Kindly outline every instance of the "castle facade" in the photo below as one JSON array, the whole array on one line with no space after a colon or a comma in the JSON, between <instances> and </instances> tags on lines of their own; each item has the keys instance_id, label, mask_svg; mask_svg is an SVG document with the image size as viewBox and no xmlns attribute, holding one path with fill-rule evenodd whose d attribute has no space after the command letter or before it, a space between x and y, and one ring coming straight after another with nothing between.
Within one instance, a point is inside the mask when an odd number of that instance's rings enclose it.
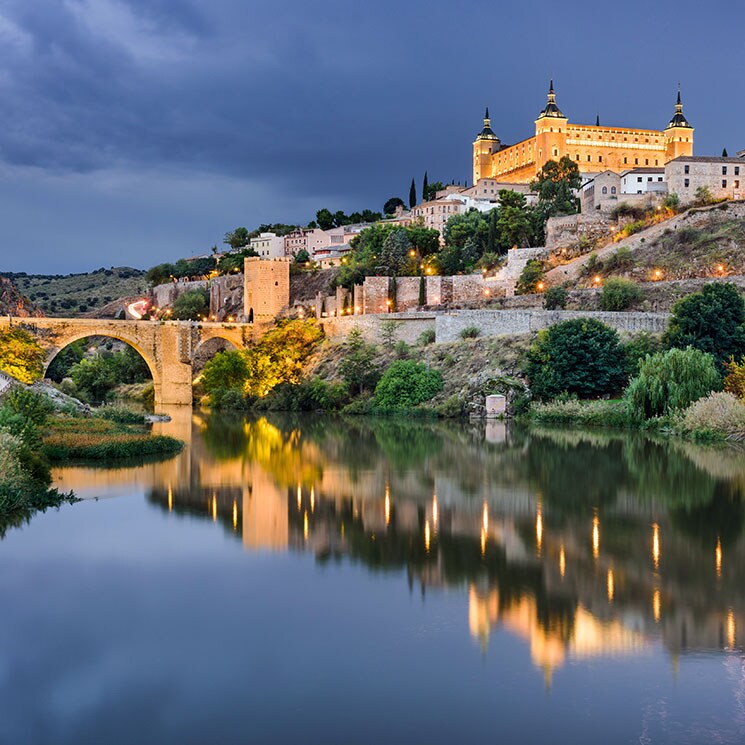
<instances>
[{"instance_id":1,"label":"castle facade","mask_svg":"<svg viewBox=\"0 0 745 745\"><path fill-rule=\"evenodd\" d=\"M554 87L551 80L547 104L535 121L535 135L513 145L504 145L491 128L488 107L485 114L483 127L473 144L473 184L484 178L492 178L502 182L527 183L533 180L546 162L568 156L577 163L580 173L584 176L611 170L618 173L640 167L663 167L670 161L681 156L692 156L694 129L685 118L679 91L674 115L663 131L658 130L600 126L599 118L594 125L571 124L558 107Z\"/></svg>"}]
</instances>

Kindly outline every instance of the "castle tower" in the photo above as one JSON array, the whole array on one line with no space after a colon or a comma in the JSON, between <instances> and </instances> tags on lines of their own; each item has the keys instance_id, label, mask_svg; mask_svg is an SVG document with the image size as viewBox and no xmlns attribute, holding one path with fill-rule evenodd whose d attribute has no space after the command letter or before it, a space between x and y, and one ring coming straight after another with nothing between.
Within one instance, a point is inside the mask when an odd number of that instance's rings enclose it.
<instances>
[{"instance_id":1,"label":"castle tower","mask_svg":"<svg viewBox=\"0 0 745 745\"><path fill-rule=\"evenodd\" d=\"M552 80L551 79L546 108L541 111L535 123L536 127L536 174L548 160L558 160L567 153L567 126L568 120L560 110L556 102L556 96Z\"/></svg>"},{"instance_id":2,"label":"castle tower","mask_svg":"<svg viewBox=\"0 0 745 745\"><path fill-rule=\"evenodd\" d=\"M492 154L498 151L501 147L501 143L496 134L492 131L491 127L488 106L485 112L482 131L478 134L476 139L473 144L473 183L476 184L480 178L490 177L492 174Z\"/></svg>"},{"instance_id":3,"label":"castle tower","mask_svg":"<svg viewBox=\"0 0 745 745\"><path fill-rule=\"evenodd\" d=\"M694 129L686 119L683 113L683 107L681 99L680 89L678 89L677 102L675 108L675 114L668 124L664 131L666 147L666 160L669 161L681 156L693 156L693 137Z\"/></svg>"}]
</instances>

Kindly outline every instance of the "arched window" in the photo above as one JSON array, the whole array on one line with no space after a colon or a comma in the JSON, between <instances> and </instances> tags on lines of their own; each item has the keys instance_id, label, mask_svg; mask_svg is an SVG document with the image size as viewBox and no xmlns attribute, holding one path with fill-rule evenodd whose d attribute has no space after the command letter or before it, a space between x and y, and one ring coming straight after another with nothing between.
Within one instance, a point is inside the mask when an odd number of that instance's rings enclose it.
<instances>
[{"instance_id":1,"label":"arched window","mask_svg":"<svg viewBox=\"0 0 745 745\"><path fill-rule=\"evenodd\" d=\"M602 194L607 194L608 192L608 188L607 186L603 186L602 189Z\"/></svg>"},{"instance_id":2,"label":"arched window","mask_svg":"<svg viewBox=\"0 0 745 745\"><path fill-rule=\"evenodd\" d=\"M612 194L616 194L617 192L617 190L615 186L612 186L611 188L611 192Z\"/></svg>"}]
</instances>

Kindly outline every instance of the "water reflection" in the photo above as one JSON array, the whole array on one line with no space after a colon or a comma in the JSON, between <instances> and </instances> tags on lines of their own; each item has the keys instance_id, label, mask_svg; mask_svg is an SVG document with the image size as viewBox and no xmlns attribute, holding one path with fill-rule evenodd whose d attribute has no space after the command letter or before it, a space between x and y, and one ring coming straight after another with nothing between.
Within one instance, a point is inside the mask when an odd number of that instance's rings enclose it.
<instances>
[{"instance_id":1,"label":"water reflection","mask_svg":"<svg viewBox=\"0 0 745 745\"><path fill-rule=\"evenodd\" d=\"M375 571L400 571L412 590L425 594L447 588L462 589L463 617L475 642L488 654L491 635L499 628L526 641L532 661L550 683L554 672L569 660L638 654L661 642L672 656L692 651L742 650L740 630L745 622L745 544L742 539L745 461L740 450L701 449L688 444L619 434L510 429L500 424L441 425L416 422L277 418L250 420L190 412L168 427L190 442L187 450L176 459L123 473L63 469L56 474L63 486L114 490L118 479L148 482L148 501L176 519L184 514L213 521L248 550L312 552L320 563L349 560Z\"/></svg>"}]
</instances>

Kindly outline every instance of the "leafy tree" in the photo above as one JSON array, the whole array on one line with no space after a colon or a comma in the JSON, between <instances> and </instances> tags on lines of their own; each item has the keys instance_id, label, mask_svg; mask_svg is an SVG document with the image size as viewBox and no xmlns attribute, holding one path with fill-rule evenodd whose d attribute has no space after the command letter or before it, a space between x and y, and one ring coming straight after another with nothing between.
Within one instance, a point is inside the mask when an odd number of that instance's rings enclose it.
<instances>
[{"instance_id":1,"label":"leafy tree","mask_svg":"<svg viewBox=\"0 0 745 745\"><path fill-rule=\"evenodd\" d=\"M647 357L639 364L639 373L630 383L625 395L631 414L641 420L662 416L686 408L695 401L721 388L721 381L713 356L692 347L684 349L671 349Z\"/></svg>"},{"instance_id":2,"label":"leafy tree","mask_svg":"<svg viewBox=\"0 0 745 745\"><path fill-rule=\"evenodd\" d=\"M421 257L428 256L437 253L440 249L440 236L439 231L417 224L406 226L405 231L412 248L414 248Z\"/></svg>"},{"instance_id":3,"label":"leafy tree","mask_svg":"<svg viewBox=\"0 0 745 745\"><path fill-rule=\"evenodd\" d=\"M548 310L564 309L566 306L568 295L567 290L563 287L551 287L544 293L544 308Z\"/></svg>"},{"instance_id":4,"label":"leafy tree","mask_svg":"<svg viewBox=\"0 0 745 745\"><path fill-rule=\"evenodd\" d=\"M716 361L720 372L724 373L724 365L730 357L740 358L745 352L745 305L737 287L731 283L712 283L704 286L701 292L686 296L673 305L671 321L663 340L667 346L682 348L689 346L711 354Z\"/></svg>"},{"instance_id":5,"label":"leafy tree","mask_svg":"<svg viewBox=\"0 0 745 745\"><path fill-rule=\"evenodd\" d=\"M489 224L487 216L476 210L472 210L466 213L454 215L445 223L444 238L447 247L463 249L467 242L471 241L476 246L479 256L485 252L488 240Z\"/></svg>"},{"instance_id":6,"label":"leafy tree","mask_svg":"<svg viewBox=\"0 0 745 745\"><path fill-rule=\"evenodd\" d=\"M441 191L445 188L444 184L440 181L436 181L428 185L426 192L423 193L423 201L427 201L436 197L437 192Z\"/></svg>"},{"instance_id":7,"label":"leafy tree","mask_svg":"<svg viewBox=\"0 0 745 745\"><path fill-rule=\"evenodd\" d=\"M206 363L201 375L200 382L206 394L211 395L218 391L237 390L242 392L248 378L249 371L245 354L239 351L221 351Z\"/></svg>"},{"instance_id":8,"label":"leafy tree","mask_svg":"<svg viewBox=\"0 0 745 745\"><path fill-rule=\"evenodd\" d=\"M169 263L163 263L152 267L146 271L145 278L149 286L154 286L168 282L176 271L174 265Z\"/></svg>"},{"instance_id":9,"label":"leafy tree","mask_svg":"<svg viewBox=\"0 0 745 745\"><path fill-rule=\"evenodd\" d=\"M633 281L617 278L613 278L606 281L601 292L600 299L600 306L603 311L622 311L627 309L640 301L643 297L643 292L639 286Z\"/></svg>"},{"instance_id":10,"label":"leafy tree","mask_svg":"<svg viewBox=\"0 0 745 745\"><path fill-rule=\"evenodd\" d=\"M724 380L724 390L735 395L741 399L745 399L745 356L743 356L738 363L732 356L729 361L725 363L725 367L727 374Z\"/></svg>"},{"instance_id":11,"label":"leafy tree","mask_svg":"<svg viewBox=\"0 0 745 745\"><path fill-rule=\"evenodd\" d=\"M100 402L105 400L118 383L114 367L107 358L102 355L97 355L92 358L82 360L72 368L70 375L78 391L84 398L96 402Z\"/></svg>"},{"instance_id":12,"label":"leafy tree","mask_svg":"<svg viewBox=\"0 0 745 745\"><path fill-rule=\"evenodd\" d=\"M244 259L248 257L255 257L259 254L251 247L245 247L239 251L228 253L221 257L217 264L218 273L225 274L233 273L237 271L242 272L244 268Z\"/></svg>"},{"instance_id":13,"label":"leafy tree","mask_svg":"<svg viewBox=\"0 0 745 745\"><path fill-rule=\"evenodd\" d=\"M310 255L306 249L301 249L295 256L295 264L304 264L310 262Z\"/></svg>"},{"instance_id":14,"label":"leafy tree","mask_svg":"<svg viewBox=\"0 0 745 745\"><path fill-rule=\"evenodd\" d=\"M239 227L234 230L225 233L223 242L236 250L248 245L250 238L249 231L244 227Z\"/></svg>"},{"instance_id":15,"label":"leafy tree","mask_svg":"<svg viewBox=\"0 0 745 745\"><path fill-rule=\"evenodd\" d=\"M70 344L59 352L54 358L47 369L46 378L60 383L64 378L69 376L70 371L72 367L83 359L85 355L85 347L82 339Z\"/></svg>"},{"instance_id":16,"label":"leafy tree","mask_svg":"<svg viewBox=\"0 0 745 745\"><path fill-rule=\"evenodd\" d=\"M598 396L619 391L626 379L625 358L617 332L595 318L565 321L540 332L537 339L529 350L526 372L534 397L543 400L551 399L564 392L585 398Z\"/></svg>"},{"instance_id":17,"label":"leafy tree","mask_svg":"<svg viewBox=\"0 0 745 745\"><path fill-rule=\"evenodd\" d=\"M316 211L316 221L320 230L328 230L334 227L335 225L334 215L328 209L324 208Z\"/></svg>"},{"instance_id":18,"label":"leafy tree","mask_svg":"<svg viewBox=\"0 0 745 745\"><path fill-rule=\"evenodd\" d=\"M390 197L385 203L383 210L384 214L389 215L393 215L398 207L404 207L405 205L402 199L398 197Z\"/></svg>"},{"instance_id":19,"label":"leafy tree","mask_svg":"<svg viewBox=\"0 0 745 745\"><path fill-rule=\"evenodd\" d=\"M410 208L415 207L417 202L416 195L416 187L414 178L412 178L409 194L409 204Z\"/></svg>"},{"instance_id":20,"label":"leafy tree","mask_svg":"<svg viewBox=\"0 0 745 745\"><path fill-rule=\"evenodd\" d=\"M543 264L540 260L531 259L526 264L519 277L516 287L517 294L530 294L536 292L538 283L542 280L544 272Z\"/></svg>"},{"instance_id":21,"label":"leafy tree","mask_svg":"<svg viewBox=\"0 0 745 745\"><path fill-rule=\"evenodd\" d=\"M399 274L409 261L409 252L411 245L406 230L399 228L388 233L383 243L379 258L379 264L383 269L386 274L395 276Z\"/></svg>"},{"instance_id":22,"label":"leafy tree","mask_svg":"<svg viewBox=\"0 0 745 745\"><path fill-rule=\"evenodd\" d=\"M185 292L177 297L172 307L172 318L176 320L197 320L209 314L209 294L206 290L196 289Z\"/></svg>"},{"instance_id":23,"label":"leafy tree","mask_svg":"<svg viewBox=\"0 0 745 745\"><path fill-rule=\"evenodd\" d=\"M24 383L30 384L38 380L42 377L45 358L45 353L32 333L18 326L15 326L0 330L0 369Z\"/></svg>"},{"instance_id":24,"label":"leafy tree","mask_svg":"<svg viewBox=\"0 0 745 745\"><path fill-rule=\"evenodd\" d=\"M346 384L350 393L354 395L373 390L380 377L380 372L376 363L378 355L374 346L364 341L361 331L356 327L351 330L345 345L344 357L339 365L339 373Z\"/></svg>"},{"instance_id":25,"label":"leafy tree","mask_svg":"<svg viewBox=\"0 0 745 745\"><path fill-rule=\"evenodd\" d=\"M498 238L497 247L500 253L505 254L511 247L524 247L530 245L533 239L534 229L531 219L532 209L528 207L525 195L511 190L500 190L499 195L500 203L496 228Z\"/></svg>"},{"instance_id":26,"label":"leafy tree","mask_svg":"<svg viewBox=\"0 0 745 745\"><path fill-rule=\"evenodd\" d=\"M497 231L498 209L492 209L489 213L488 230L484 253L493 254L500 253L498 246Z\"/></svg>"},{"instance_id":27,"label":"leafy tree","mask_svg":"<svg viewBox=\"0 0 745 745\"><path fill-rule=\"evenodd\" d=\"M423 364L410 360L400 360L392 363L382 376L376 387L374 402L377 409L384 412L391 412L411 409L429 400L443 388L443 381L441 373L436 370L429 369Z\"/></svg>"},{"instance_id":28,"label":"leafy tree","mask_svg":"<svg viewBox=\"0 0 745 745\"><path fill-rule=\"evenodd\" d=\"M573 214L577 212L577 204L574 192L581 187L581 178L577 164L569 156L564 156L558 162L551 160L544 164L536 179L530 184L531 191L538 194L538 211L544 220L550 216Z\"/></svg>"},{"instance_id":29,"label":"leafy tree","mask_svg":"<svg viewBox=\"0 0 745 745\"><path fill-rule=\"evenodd\" d=\"M391 350L395 344L398 332L403 322L391 319L389 319L382 322L380 334L381 338L386 349Z\"/></svg>"},{"instance_id":30,"label":"leafy tree","mask_svg":"<svg viewBox=\"0 0 745 745\"><path fill-rule=\"evenodd\" d=\"M423 201L427 201L429 193L428 175L427 171L425 171L422 188L422 195Z\"/></svg>"}]
</instances>

